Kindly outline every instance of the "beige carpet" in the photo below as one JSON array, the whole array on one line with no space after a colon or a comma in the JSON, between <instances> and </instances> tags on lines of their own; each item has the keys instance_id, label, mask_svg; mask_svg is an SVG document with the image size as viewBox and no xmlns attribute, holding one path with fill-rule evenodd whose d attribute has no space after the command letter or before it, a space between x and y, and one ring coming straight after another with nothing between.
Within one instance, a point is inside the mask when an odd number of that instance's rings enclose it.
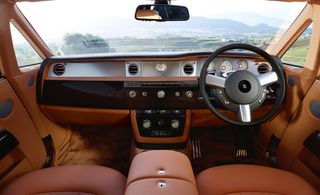
<instances>
[{"instance_id":1,"label":"beige carpet","mask_svg":"<svg viewBox=\"0 0 320 195\"><path fill-rule=\"evenodd\" d=\"M129 170L130 162L130 149L132 136L130 127L106 127L84 126L73 126L72 129L73 133L67 155L66 156L61 165L99 165L108 167L113 168L119 171L125 175L127 175Z\"/></svg>"}]
</instances>

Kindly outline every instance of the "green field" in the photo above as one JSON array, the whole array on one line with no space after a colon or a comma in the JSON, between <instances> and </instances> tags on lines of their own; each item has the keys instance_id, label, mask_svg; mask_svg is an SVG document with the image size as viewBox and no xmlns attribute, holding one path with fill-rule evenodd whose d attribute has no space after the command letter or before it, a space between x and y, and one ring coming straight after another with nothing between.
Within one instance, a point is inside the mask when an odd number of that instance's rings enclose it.
<instances>
[{"instance_id":1,"label":"green field","mask_svg":"<svg viewBox=\"0 0 320 195\"><path fill-rule=\"evenodd\" d=\"M310 36L306 36L308 37L302 37L297 40L284 55L281 60L286 63L299 66L303 66L305 62L306 57L308 52L310 40Z\"/></svg>"}]
</instances>

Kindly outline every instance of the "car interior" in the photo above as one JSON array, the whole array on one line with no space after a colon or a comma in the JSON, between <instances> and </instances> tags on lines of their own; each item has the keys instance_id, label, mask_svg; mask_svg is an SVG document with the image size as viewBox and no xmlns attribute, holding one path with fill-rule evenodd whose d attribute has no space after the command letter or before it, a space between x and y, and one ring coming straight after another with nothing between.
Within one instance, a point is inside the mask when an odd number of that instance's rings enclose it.
<instances>
[{"instance_id":1,"label":"car interior","mask_svg":"<svg viewBox=\"0 0 320 195\"><path fill-rule=\"evenodd\" d=\"M233 0L227 1L151 0L109 1L89 0L0 0L0 194L7 195L125 195L178 195L320 195L320 0Z\"/></svg>"}]
</instances>

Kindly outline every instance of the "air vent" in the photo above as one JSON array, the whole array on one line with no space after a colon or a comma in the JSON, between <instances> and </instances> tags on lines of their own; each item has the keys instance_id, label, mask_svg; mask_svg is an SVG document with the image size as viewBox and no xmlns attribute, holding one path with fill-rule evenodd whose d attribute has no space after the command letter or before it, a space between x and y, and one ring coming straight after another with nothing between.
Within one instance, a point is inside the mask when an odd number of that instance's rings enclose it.
<instances>
[{"instance_id":1,"label":"air vent","mask_svg":"<svg viewBox=\"0 0 320 195\"><path fill-rule=\"evenodd\" d=\"M64 74L65 72L65 65L63 64L56 64L55 66L54 64L53 71L55 75L60 76Z\"/></svg>"},{"instance_id":2,"label":"air vent","mask_svg":"<svg viewBox=\"0 0 320 195\"><path fill-rule=\"evenodd\" d=\"M257 68L258 73L263 74L269 72L269 66L267 64L263 63L261 64L259 64Z\"/></svg>"},{"instance_id":3,"label":"air vent","mask_svg":"<svg viewBox=\"0 0 320 195\"><path fill-rule=\"evenodd\" d=\"M133 63L131 63L130 65L129 63L128 70L128 71L130 75L136 75L139 71L139 66L137 64Z\"/></svg>"},{"instance_id":4,"label":"air vent","mask_svg":"<svg viewBox=\"0 0 320 195\"><path fill-rule=\"evenodd\" d=\"M186 75L190 75L194 73L194 66L192 64L188 63L184 65L183 70Z\"/></svg>"}]
</instances>

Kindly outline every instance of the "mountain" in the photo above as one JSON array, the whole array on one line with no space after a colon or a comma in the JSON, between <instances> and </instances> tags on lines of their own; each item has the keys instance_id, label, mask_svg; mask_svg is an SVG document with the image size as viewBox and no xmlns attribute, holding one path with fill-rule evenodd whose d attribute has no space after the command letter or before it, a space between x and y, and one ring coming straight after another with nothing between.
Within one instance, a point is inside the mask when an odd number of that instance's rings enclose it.
<instances>
[{"instance_id":1,"label":"mountain","mask_svg":"<svg viewBox=\"0 0 320 195\"><path fill-rule=\"evenodd\" d=\"M261 14L250 12L227 12L225 13L216 13L209 18L213 18L215 19L220 18L224 18L233 20L241 22L245 22L247 25L252 26L259 25L257 24L264 23L273 26L280 27L285 21L282 19L273 17L265 16Z\"/></svg>"},{"instance_id":2,"label":"mountain","mask_svg":"<svg viewBox=\"0 0 320 195\"><path fill-rule=\"evenodd\" d=\"M187 36L188 35L195 36L210 35L217 36L215 35L232 34L254 34L273 33L277 32L278 28L269 25L265 23L259 23L258 25L250 26L241 22L233 20L227 19L216 19L201 17L192 17L189 21L179 22L151 22L131 20L115 18L111 21L117 21L117 25L113 25L109 32L104 29L97 34L103 33L104 37L121 37L125 36L136 37L157 36L166 34L175 35ZM108 21L102 22L107 25ZM95 28L89 28L92 30Z\"/></svg>"},{"instance_id":3,"label":"mountain","mask_svg":"<svg viewBox=\"0 0 320 195\"><path fill-rule=\"evenodd\" d=\"M231 34L235 35L242 34L273 34L277 32L278 28L269 25L265 23L261 23L251 26L241 22L234 20L219 18L221 19L216 19L201 17L191 17L189 21L179 22L154 22L138 21L134 19L116 18L109 17L107 18L97 18L88 22L80 21L74 21L72 25L64 26L58 26L52 34L52 42L61 40L65 33L77 33L98 35L104 38L131 37L144 38L166 35L179 36L222 36L226 34Z\"/></svg>"},{"instance_id":4,"label":"mountain","mask_svg":"<svg viewBox=\"0 0 320 195\"><path fill-rule=\"evenodd\" d=\"M227 19L215 19L199 17L195 17L190 19L190 28L192 27L202 29L209 29L215 31L219 30L220 31L226 33L272 33L277 31L277 28L267 25L269 24L261 23L257 24L259 25L250 26L241 22L233 20Z\"/></svg>"}]
</instances>

